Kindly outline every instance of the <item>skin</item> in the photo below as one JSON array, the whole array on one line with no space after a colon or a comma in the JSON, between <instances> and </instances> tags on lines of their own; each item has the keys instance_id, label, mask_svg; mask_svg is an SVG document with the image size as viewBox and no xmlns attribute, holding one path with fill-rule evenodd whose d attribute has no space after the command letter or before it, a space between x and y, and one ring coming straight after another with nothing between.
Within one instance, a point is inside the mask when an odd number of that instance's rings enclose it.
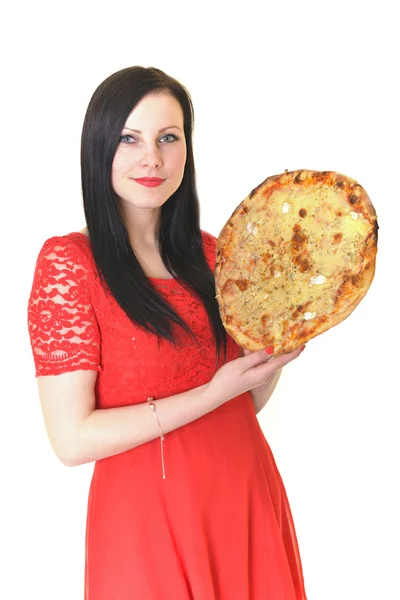
<instances>
[{"instance_id":1,"label":"skin","mask_svg":"<svg viewBox=\"0 0 400 600\"><path fill-rule=\"evenodd\" d=\"M182 182L187 153L184 129L183 111L178 101L167 92L148 94L137 104L126 120L114 158L112 168L112 186L119 199L121 212L124 219L132 246L139 253L157 252L156 241L156 232L162 206L179 187ZM152 188L144 186L133 180L142 177L159 177L166 180L159 186ZM132 131L132 129L141 130L140 134ZM168 128L160 134L159 131L164 128Z\"/></svg>"}]
</instances>

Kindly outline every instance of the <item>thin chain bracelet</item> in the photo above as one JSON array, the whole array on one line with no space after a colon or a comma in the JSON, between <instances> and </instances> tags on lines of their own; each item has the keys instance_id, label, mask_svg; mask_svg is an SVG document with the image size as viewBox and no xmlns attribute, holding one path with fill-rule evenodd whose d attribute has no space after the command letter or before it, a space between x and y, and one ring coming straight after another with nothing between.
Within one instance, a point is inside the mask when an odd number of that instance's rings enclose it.
<instances>
[{"instance_id":1,"label":"thin chain bracelet","mask_svg":"<svg viewBox=\"0 0 400 600\"><path fill-rule=\"evenodd\" d=\"M158 417L156 413L156 407L154 401L153 403L154 397L149 397L147 400L155 418L158 424L160 432L161 457L162 469L163 479L167 478L166 477L165 473L164 454L164 449L163 444L164 440L164 436Z\"/></svg>"}]
</instances>

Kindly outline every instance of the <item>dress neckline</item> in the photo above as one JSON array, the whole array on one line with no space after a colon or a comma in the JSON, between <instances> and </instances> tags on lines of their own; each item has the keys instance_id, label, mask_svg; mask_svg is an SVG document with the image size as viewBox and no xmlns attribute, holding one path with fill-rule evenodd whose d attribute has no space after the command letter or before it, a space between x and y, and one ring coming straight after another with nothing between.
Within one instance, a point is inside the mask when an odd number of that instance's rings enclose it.
<instances>
[{"instance_id":1,"label":"dress neckline","mask_svg":"<svg viewBox=\"0 0 400 600\"><path fill-rule=\"evenodd\" d=\"M172 277L168 278L158 278L147 276L148 279L154 282L162 282L163 284L171 282L177 282L176 278ZM77 235L82 237L85 238L86 242L90 248L90 241L88 237L88 236L81 232L73 232L69 235Z\"/></svg>"}]
</instances>

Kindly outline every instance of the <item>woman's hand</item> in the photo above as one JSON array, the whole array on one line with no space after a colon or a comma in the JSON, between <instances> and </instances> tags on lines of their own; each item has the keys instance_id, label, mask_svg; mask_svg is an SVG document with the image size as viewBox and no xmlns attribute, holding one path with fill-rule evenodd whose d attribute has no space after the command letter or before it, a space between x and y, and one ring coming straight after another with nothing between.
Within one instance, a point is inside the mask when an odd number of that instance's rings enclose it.
<instances>
[{"instance_id":1,"label":"woman's hand","mask_svg":"<svg viewBox=\"0 0 400 600\"><path fill-rule=\"evenodd\" d=\"M243 393L263 384L267 383L271 375L299 356L304 348L304 345L292 352L284 354L272 359L263 349L255 352L244 350L244 355L225 364L218 370L208 384L207 393L212 397L218 406Z\"/></svg>"}]
</instances>

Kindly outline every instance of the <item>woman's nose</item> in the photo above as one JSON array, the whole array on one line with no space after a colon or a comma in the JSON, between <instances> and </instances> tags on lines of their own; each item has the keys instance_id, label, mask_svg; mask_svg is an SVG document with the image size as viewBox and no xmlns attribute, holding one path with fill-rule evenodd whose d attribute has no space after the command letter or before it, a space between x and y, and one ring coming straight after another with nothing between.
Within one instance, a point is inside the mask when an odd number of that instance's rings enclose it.
<instances>
[{"instance_id":1,"label":"woman's nose","mask_svg":"<svg viewBox=\"0 0 400 600\"><path fill-rule=\"evenodd\" d=\"M161 165L161 157L160 152L158 148L148 148L144 149L143 153L140 158L139 161L142 166L147 166L152 168L157 167Z\"/></svg>"}]
</instances>

